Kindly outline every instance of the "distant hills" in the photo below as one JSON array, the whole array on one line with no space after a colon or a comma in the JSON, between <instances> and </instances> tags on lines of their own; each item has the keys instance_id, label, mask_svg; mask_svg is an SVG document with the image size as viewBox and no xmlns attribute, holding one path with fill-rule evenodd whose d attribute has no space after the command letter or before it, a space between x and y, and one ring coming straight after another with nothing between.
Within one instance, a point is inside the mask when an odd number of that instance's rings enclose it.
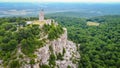
<instances>
[{"instance_id":1,"label":"distant hills","mask_svg":"<svg viewBox=\"0 0 120 68\"><path fill-rule=\"evenodd\" d=\"M0 17L13 16L37 16L41 8L43 8L48 16L61 16L76 17L91 17L96 16L111 15L120 15L120 4L95 4L79 3L0 3Z\"/></svg>"}]
</instances>

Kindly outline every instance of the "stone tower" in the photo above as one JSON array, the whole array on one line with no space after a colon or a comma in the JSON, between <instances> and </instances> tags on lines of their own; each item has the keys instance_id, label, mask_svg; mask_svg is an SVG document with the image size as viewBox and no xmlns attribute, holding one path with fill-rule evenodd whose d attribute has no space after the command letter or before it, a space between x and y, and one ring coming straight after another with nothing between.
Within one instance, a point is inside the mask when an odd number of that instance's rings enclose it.
<instances>
[{"instance_id":1,"label":"stone tower","mask_svg":"<svg viewBox=\"0 0 120 68\"><path fill-rule=\"evenodd\" d=\"M44 21L44 12L43 8L40 12L39 17L39 21Z\"/></svg>"}]
</instances>

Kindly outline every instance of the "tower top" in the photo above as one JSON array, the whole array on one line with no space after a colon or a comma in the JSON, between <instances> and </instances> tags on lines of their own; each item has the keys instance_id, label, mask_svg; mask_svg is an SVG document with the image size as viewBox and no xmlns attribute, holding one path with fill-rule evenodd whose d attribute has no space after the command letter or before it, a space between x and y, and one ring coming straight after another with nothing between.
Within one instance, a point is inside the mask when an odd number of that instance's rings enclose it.
<instances>
[{"instance_id":1,"label":"tower top","mask_svg":"<svg viewBox=\"0 0 120 68\"><path fill-rule=\"evenodd\" d=\"M43 21L44 19L44 10L42 8L39 15L39 21Z\"/></svg>"}]
</instances>

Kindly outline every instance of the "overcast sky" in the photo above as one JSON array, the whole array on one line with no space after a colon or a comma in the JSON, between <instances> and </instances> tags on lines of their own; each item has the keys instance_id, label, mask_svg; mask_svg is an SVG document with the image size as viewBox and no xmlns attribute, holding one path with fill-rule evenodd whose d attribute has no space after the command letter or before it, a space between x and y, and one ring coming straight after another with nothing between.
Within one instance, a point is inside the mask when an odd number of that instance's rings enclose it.
<instances>
[{"instance_id":1,"label":"overcast sky","mask_svg":"<svg viewBox=\"0 0 120 68\"><path fill-rule=\"evenodd\" d=\"M79 2L92 3L97 3L95 2L100 3L116 3L120 2L120 0L0 0L0 2Z\"/></svg>"}]
</instances>

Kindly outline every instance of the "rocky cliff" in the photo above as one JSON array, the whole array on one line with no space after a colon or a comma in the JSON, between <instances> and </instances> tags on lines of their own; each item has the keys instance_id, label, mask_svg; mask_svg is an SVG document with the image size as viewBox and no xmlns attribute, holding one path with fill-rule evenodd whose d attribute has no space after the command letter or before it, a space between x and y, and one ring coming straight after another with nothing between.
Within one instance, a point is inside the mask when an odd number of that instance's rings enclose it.
<instances>
[{"instance_id":1,"label":"rocky cliff","mask_svg":"<svg viewBox=\"0 0 120 68\"><path fill-rule=\"evenodd\" d=\"M64 34L61 35L60 38L57 39L52 41L48 41L45 45L44 47L37 49L37 52L36 50L35 55L37 55L36 59L35 57L35 62L32 66L34 68L40 68L41 65L50 65L50 60L49 62L50 58L50 55L53 53L55 56L56 57L57 57L55 60L55 68L67 68L69 66L72 68L77 68L77 60L78 60L80 56L78 52L77 53L77 48L76 44L71 41L67 40L67 30L68 29L64 28ZM25 64L25 65L21 67L23 68L31 68L31 66L30 64ZM30 62L29 58L27 61ZM61 57L63 59L60 59ZM52 48L52 52L51 51ZM60 58L58 58L59 56Z\"/></svg>"}]
</instances>

